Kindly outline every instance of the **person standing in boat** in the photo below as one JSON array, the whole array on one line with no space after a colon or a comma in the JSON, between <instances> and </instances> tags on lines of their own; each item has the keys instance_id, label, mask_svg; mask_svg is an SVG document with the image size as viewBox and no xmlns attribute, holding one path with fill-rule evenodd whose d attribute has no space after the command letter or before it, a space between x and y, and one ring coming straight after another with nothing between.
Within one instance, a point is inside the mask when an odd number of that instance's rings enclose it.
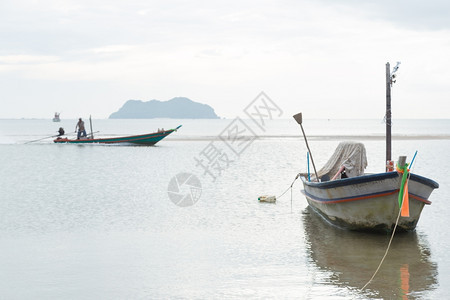
<instances>
[{"instance_id":1,"label":"person standing in boat","mask_svg":"<svg viewBox=\"0 0 450 300\"><path fill-rule=\"evenodd\" d=\"M78 129L77 139L80 139L80 136L86 137L87 135L85 130L84 121L82 121L82 118L79 118L79 120L76 126L75 131L76 133L77 131L77 127Z\"/></svg>"}]
</instances>

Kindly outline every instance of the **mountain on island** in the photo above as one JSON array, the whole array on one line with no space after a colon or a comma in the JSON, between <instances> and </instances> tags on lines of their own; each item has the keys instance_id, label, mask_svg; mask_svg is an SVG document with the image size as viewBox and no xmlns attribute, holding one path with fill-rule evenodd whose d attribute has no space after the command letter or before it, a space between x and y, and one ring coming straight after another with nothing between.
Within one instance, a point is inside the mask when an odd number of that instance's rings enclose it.
<instances>
[{"instance_id":1,"label":"mountain on island","mask_svg":"<svg viewBox=\"0 0 450 300\"><path fill-rule=\"evenodd\" d=\"M129 100L116 112L112 113L109 117L111 119L144 119L159 118L194 119L218 119L219 117L215 114L214 110L211 106L193 101L184 97L177 97L167 101L150 100L145 102L140 100Z\"/></svg>"}]
</instances>

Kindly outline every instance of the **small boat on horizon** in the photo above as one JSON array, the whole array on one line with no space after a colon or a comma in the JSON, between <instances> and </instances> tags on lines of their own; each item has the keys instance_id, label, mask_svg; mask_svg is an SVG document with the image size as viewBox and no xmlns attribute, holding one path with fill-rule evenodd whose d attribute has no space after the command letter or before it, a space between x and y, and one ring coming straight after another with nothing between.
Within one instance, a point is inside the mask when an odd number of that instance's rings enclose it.
<instances>
[{"instance_id":1,"label":"small boat on horizon","mask_svg":"<svg viewBox=\"0 0 450 300\"><path fill-rule=\"evenodd\" d=\"M53 120L53 122L60 122L61 121L60 118L60 113L56 112L55 112Z\"/></svg>"},{"instance_id":2,"label":"small boat on horizon","mask_svg":"<svg viewBox=\"0 0 450 300\"><path fill-rule=\"evenodd\" d=\"M182 125L180 125L174 129L166 130L158 130L157 132L145 134L128 136L119 137L99 138L91 138L92 134L86 138L74 139L69 139L66 137L59 137L54 140L54 143L65 144L126 144L139 145L152 146L163 139L169 135L173 132L178 130Z\"/></svg>"}]
</instances>

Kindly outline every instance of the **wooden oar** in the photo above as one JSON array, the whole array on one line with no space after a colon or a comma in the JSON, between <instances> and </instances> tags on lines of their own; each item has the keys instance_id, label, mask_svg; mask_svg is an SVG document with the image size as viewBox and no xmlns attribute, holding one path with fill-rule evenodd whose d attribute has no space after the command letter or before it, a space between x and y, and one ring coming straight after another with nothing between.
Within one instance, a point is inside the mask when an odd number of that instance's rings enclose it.
<instances>
[{"instance_id":1,"label":"wooden oar","mask_svg":"<svg viewBox=\"0 0 450 300\"><path fill-rule=\"evenodd\" d=\"M307 148L311 158L311 160L314 170L316 177L316 179L319 183L319 179L314 162L313 157L308 144L305 132L304 131L302 124L302 113L299 113L293 116L293 117L297 122L300 126L306 143Z\"/></svg>"}]
</instances>

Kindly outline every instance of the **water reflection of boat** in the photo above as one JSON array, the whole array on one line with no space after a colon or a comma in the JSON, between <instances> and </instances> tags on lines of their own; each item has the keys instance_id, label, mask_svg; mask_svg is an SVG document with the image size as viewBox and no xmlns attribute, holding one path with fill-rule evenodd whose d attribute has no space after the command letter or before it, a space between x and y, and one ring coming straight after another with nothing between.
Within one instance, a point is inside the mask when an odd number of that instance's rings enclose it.
<instances>
[{"instance_id":1,"label":"water reflection of boat","mask_svg":"<svg viewBox=\"0 0 450 300\"><path fill-rule=\"evenodd\" d=\"M325 280L325 284L332 284L357 290L363 287L372 276L385 252L390 236L386 235L368 235L362 232L348 231L326 224L325 220L308 206L303 213L303 223L310 256L315 265L321 270L332 273ZM367 288L366 292L370 291L369 297L388 299L396 299L404 297L411 299L424 297L423 293L433 289L437 282L437 265L430 260L430 251L424 238L415 232L406 232L395 236L388 254L379 272Z\"/></svg>"}]
</instances>

